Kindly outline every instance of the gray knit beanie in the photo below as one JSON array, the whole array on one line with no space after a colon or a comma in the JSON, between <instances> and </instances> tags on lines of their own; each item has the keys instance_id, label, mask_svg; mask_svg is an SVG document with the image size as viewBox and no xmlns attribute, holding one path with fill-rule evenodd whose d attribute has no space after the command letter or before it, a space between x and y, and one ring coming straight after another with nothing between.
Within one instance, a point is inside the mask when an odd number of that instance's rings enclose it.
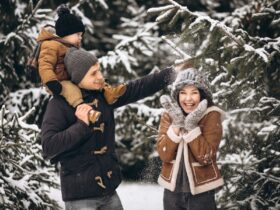
<instances>
[{"instance_id":1,"label":"gray knit beanie","mask_svg":"<svg viewBox=\"0 0 280 210\"><path fill-rule=\"evenodd\" d=\"M209 82L208 81L204 76L204 75L200 73L197 69L193 68L190 68L183 70L178 73L175 81L172 83L171 88L171 95L176 102L178 99L179 91L187 85L193 85L204 92L211 100L212 98L212 94L210 88Z\"/></svg>"},{"instance_id":2,"label":"gray knit beanie","mask_svg":"<svg viewBox=\"0 0 280 210\"><path fill-rule=\"evenodd\" d=\"M84 50L78 49L73 47L68 49L64 58L64 63L67 71L70 76L72 82L76 84L79 84L80 82L86 74L91 67L98 62L98 60L95 55L92 54Z\"/></svg>"}]
</instances>

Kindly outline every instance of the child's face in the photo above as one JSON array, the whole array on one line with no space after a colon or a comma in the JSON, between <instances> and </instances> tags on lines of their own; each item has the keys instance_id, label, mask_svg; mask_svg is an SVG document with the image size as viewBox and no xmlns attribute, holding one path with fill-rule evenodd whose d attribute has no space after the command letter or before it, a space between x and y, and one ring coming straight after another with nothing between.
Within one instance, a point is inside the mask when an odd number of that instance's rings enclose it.
<instances>
[{"instance_id":1,"label":"child's face","mask_svg":"<svg viewBox=\"0 0 280 210\"><path fill-rule=\"evenodd\" d=\"M86 74L78 85L81 88L89 90L98 90L103 88L104 84L104 78L100 70L100 68L99 63L96 63L96 64L92 66Z\"/></svg>"},{"instance_id":2,"label":"child's face","mask_svg":"<svg viewBox=\"0 0 280 210\"><path fill-rule=\"evenodd\" d=\"M75 45L80 46L82 38L83 33L82 32L78 32L70 35L66 35L68 36L63 37L63 39Z\"/></svg>"},{"instance_id":3,"label":"child's face","mask_svg":"<svg viewBox=\"0 0 280 210\"><path fill-rule=\"evenodd\" d=\"M190 85L186 86L179 91L179 103L182 108L183 109L185 113L189 113L195 110L195 109L198 105L200 102L201 98L199 90L194 86L193 85Z\"/></svg>"}]
</instances>

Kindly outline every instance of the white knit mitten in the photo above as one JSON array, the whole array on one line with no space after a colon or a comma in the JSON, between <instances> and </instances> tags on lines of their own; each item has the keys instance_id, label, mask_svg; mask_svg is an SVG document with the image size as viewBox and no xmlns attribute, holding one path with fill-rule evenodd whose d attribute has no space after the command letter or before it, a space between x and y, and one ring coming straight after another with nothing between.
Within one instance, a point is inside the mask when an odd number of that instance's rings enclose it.
<instances>
[{"instance_id":1,"label":"white knit mitten","mask_svg":"<svg viewBox=\"0 0 280 210\"><path fill-rule=\"evenodd\" d=\"M198 105L195 110L188 114L184 121L184 127L187 131L191 131L192 130L196 127L198 126L198 122L199 122L203 114L206 110L207 108L207 104L208 104L206 99L203 99Z\"/></svg>"},{"instance_id":2,"label":"white knit mitten","mask_svg":"<svg viewBox=\"0 0 280 210\"><path fill-rule=\"evenodd\" d=\"M177 128L184 127L184 116L182 111L178 104L174 101L167 95L162 95L160 98L160 102L162 106L170 116L172 119L172 126Z\"/></svg>"}]
</instances>

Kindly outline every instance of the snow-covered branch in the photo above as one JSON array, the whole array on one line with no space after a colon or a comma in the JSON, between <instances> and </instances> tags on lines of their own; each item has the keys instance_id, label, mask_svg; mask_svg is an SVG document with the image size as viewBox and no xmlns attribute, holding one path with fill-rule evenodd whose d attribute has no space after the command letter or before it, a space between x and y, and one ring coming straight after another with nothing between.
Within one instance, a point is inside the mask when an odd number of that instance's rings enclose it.
<instances>
[{"instance_id":1,"label":"snow-covered branch","mask_svg":"<svg viewBox=\"0 0 280 210\"><path fill-rule=\"evenodd\" d=\"M209 32L211 33L215 30L219 31L223 37L224 35L234 42L241 48L245 51L252 52L257 55L261 57L264 63L267 63L269 59L268 60L269 53L263 48L257 49L245 42L245 41L241 36L237 36L234 34L232 29L221 22L213 19L208 16L198 13L190 11L187 6L182 6L178 3L172 0L167 0L171 5L164 6L156 8L152 8L147 11L149 15L158 15L156 20L159 24L167 22L169 26L171 25L175 25L176 21L178 20L179 16L185 18L186 27L191 31L193 27L205 23L209 28ZM189 19L193 19L192 23L187 23Z\"/></svg>"}]
</instances>

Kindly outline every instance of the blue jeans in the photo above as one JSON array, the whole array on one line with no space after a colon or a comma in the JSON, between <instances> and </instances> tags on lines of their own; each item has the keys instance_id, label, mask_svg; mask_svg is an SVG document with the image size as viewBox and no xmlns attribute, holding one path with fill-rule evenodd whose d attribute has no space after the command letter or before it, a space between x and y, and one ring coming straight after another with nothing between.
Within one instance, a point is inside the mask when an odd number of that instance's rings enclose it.
<instances>
[{"instance_id":1,"label":"blue jeans","mask_svg":"<svg viewBox=\"0 0 280 210\"><path fill-rule=\"evenodd\" d=\"M166 189L164 191L164 199L163 197L164 203L164 210L217 210L214 194L215 194L214 190L209 191L195 195L193 195L189 192L172 192Z\"/></svg>"},{"instance_id":2,"label":"blue jeans","mask_svg":"<svg viewBox=\"0 0 280 210\"><path fill-rule=\"evenodd\" d=\"M70 201L65 202L65 210L123 210L123 207L120 200L118 195L116 191L113 195L106 196L97 198L87 199L80 200Z\"/></svg>"}]
</instances>

